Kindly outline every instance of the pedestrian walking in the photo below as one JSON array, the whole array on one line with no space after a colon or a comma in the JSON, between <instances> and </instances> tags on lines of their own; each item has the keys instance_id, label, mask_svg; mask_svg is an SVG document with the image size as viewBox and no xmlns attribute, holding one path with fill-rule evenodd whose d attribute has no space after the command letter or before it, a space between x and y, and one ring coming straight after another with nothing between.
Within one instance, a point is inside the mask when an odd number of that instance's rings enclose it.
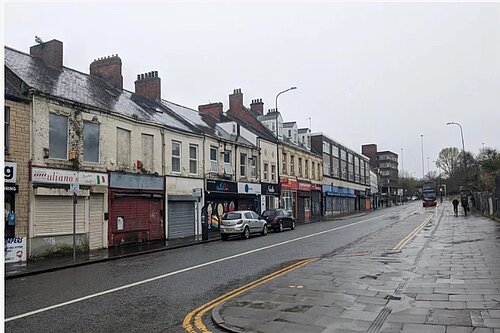
<instances>
[{"instance_id":1,"label":"pedestrian walking","mask_svg":"<svg viewBox=\"0 0 500 333\"><path fill-rule=\"evenodd\" d=\"M467 216L467 214L470 208L469 209L468 198L466 195L461 197L461 204L464 210L464 215Z\"/></svg>"},{"instance_id":2,"label":"pedestrian walking","mask_svg":"<svg viewBox=\"0 0 500 333\"><path fill-rule=\"evenodd\" d=\"M455 216L458 216L458 208L459 202L456 197L452 202Z\"/></svg>"}]
</instances>

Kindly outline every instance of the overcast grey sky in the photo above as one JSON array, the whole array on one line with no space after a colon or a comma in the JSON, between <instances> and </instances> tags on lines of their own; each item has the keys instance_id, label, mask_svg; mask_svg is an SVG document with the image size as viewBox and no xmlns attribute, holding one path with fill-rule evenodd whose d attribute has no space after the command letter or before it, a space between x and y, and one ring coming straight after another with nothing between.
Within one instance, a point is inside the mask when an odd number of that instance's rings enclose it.
<instances>
[{"instance_id":1,"label":"overcast grey sky","mask_svg":"<svg viewBox=\"0 0 500 333\"><path fill-rule=\"evenodd\" d=\"M323 132L360 153L362 143L377 143L379 150L390 150L400 155L403 147L403 168L416 177L422 177L421 134L424 135L424 166L427 173L427 156L432 171L440 149L447 147L461 147L459 126L445 126L448 121L460 122L463 128L466 149L476 154L482 146L500 148L500 3L367 3L359 4L323 3L225 4L204 2L196 4L167 3L125 4L110 2L102 4L84 2L71 4L59 3L7 3L4 8L5 22L5 45L28 53L36 35L45 40L58 39L64 43L64 66L88 73L92 59L118 53L123 63L124 88L133 91L136 74L157 70L162 80L162 98L193 108L211 102L222 102L227 110L228 96L235 88L241 88L247 107L254 98L263 98L265 109L274 108L276 93L291 86L299 87L279 97L279 108L286 121L297 121L299 127L308 127L311 116L313 132Z\"/></svg>"}]
</instances>

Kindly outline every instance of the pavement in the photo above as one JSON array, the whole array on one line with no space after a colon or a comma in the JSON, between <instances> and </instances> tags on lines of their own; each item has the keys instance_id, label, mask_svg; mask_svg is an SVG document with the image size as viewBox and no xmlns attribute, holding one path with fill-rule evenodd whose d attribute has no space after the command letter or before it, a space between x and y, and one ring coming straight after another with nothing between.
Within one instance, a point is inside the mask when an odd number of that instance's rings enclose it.
<instances>
[{"instance_id":1,"label":"pavement","mask_svg":"<svg viewBox=\"0 0 500 333\"><path fill-rule=\"evenodd\" d=\"M437 214L423 224L423 228L399 251L394 251L394 247L401 237L395 228L376 234L332 256L321 258L218 305L212 311L212 318L216 325L231 332L288 333L298 332L347 333L359 332L382 333L396 332L401 333L433 332L446 333L500 333L500 223L474 214L455 217L450 202L445 202L437 208Z\"/></svg>"},{"instance_id":2,"label":"pavement","mask_svg":"<svg viewBox=\"0 0 500 333\"><path fill-rule=\"evenodd\" d=\"M208 240L202 240L201 236L186 237L172 240L129 245L104 249L94 250L79 255L78 253L74 261L72 255L56 256L41 258L20 263L4 263L5 279L12 279L74 267L124 258L162 251L169 250L221 240L219 232L209 232ZM361 216L371 213L369 211L359 213L340 215L333 218L329 218L328 221L332 221ZM306 223L312 223L324 221L322 220ZM296 223L299 225L304 223Z\"/></svg>"}]
</instances>

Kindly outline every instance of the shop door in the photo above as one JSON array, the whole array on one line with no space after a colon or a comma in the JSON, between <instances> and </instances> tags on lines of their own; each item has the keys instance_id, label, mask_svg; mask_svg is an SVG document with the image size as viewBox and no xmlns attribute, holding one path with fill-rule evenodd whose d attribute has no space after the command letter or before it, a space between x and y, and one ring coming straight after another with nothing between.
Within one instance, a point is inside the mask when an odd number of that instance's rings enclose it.
<instances>
[{"instance_id":1,"label":"shop door","mask_svg":"<svg viewBox=\"0 0 500 333\"><path fill-rule=\"evenodd\" d=\"M89 246L90 250L103 248L107 246L104 243L104 232L103 207L103 194L92 194L90 198L89 228Z\"/></svg>"},{"instance_id":2,"label":"shop door","mask_svg":"<svg viewBox=\"0 0 500 333\"><path fill-rule=\"evenodd\" d=\"M194 236L195 234L195 209L193 201L169 201L168 206L168 239L180 238Z\"/></svg>"},{"instance_id":3,"label":"shop door","mask_svg":"<svg viewBox=\"0 0 500 333\"><path fill-rule=\"evenodd\" d=\"M304 197L299 197L301 196L297 197L297 219L300 221L304 221L305 219L304 199Z\"/></svg>"}]
</instances>

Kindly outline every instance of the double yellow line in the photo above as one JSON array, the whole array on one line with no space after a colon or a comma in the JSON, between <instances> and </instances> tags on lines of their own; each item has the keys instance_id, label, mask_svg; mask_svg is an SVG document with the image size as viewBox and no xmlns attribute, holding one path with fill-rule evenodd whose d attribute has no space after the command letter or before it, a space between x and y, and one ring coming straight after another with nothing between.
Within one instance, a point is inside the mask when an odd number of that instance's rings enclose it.
<instances>
[{"instance_id":1,"label":"double yellow line","mask_svg":"<svg viewBox=\"0 0 500 333\"><path fill-rule=\"evenodd\" d=\"M187 314L183 321L183 328L190 333L196 333L200 332L205 333L211 333L203 323L202 318L206 313L222 303L273 279L284 275L317 259L304 259L282 269L263 277L248 284L223 295L199 307Z\"/></svg>"},{"instance_id":2,"label":"double yellow line","mask_svg":"<svg viewBox=\"0 0 500 333\"><path fill-rule=\"evenodd\" d=\"M392 250L393 251L400 251L415 235L427 225L432 218L433 216L431 215L426 219L419 225L409 234L400 241Z\"/></svg>"}]
</instances>

